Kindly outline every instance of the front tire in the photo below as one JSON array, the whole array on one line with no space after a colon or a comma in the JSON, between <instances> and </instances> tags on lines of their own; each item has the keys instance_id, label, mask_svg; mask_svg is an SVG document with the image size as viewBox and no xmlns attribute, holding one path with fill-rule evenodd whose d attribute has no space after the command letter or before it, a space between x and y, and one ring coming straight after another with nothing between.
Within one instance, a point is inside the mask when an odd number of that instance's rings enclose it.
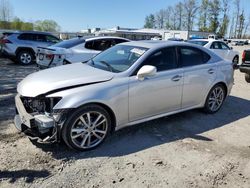
<instances>
[{"instance_id":1,"label":"front tire","mask_svg":"<svg viewBox=\"0 0 250 188\"><path fill-rule=\"evenodd\" d=\"M221 107L223 103L226 96L226 92L224 86L221 84L217 84L212 88L208 94L205 104L204 109L205 112L211 114L216 113Z\"/></svg>"},{"instance_id":2,"label":"front tire","mask_svg":"<svg viewBox=\"0 0 250 188\"><path fill-rule=\"evenodd\" d=\"M249 83L250 83L250 74L245 74L245 81Z\"/></svg>"},{"instance_id":3,"label":"front tire","mask_svg":"<svg viewBox=\"0 0 250 188\"><path fill-rule=\"evenodd\" d=\"M103 142L109 134L111 129L111 119L109 113L105 109L98 105L88 105L74 111L67 119L63 126L62 133L62 137L66 144L71 148L75 149L79 151L84 151L96 148L98 146L103 143Z\"/></svg>"},{"instance_id":4,"label":"front tire","mask_svg":"<svg viewBox=\"0 0 250 188\"><path fill-rule=\"evenodd\" d=\"M28 65L32 63L33 63L35 58L33 53L31 51L27 50L23 50L19 52L17 56L17 58L18 62L22 65Z\"/></svg>"}]
</instances>

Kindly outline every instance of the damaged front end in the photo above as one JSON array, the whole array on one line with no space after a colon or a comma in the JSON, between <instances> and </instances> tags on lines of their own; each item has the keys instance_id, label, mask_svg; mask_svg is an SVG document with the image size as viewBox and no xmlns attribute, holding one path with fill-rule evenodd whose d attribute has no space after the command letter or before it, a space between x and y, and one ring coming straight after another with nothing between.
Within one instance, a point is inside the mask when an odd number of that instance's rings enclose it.
<instances>
[{"instance_id":1,"label":"damaged front end","mask_svg":"<svg viewBox=\"0 0 250 188\"><path fill-rule=\"evenodd\" d=\"M60 97L48 98L44 96L34 97L23 97L18 94L15 98L16 108L16 115L14 121L16 128L20 131L26 134L30 139L35 140L39 142L46 142L51 143L56 142L60 142L60 131L65 119L65 114L70 110L53 110L54 106L62 99Z\"/></svg>"}]
</instances>

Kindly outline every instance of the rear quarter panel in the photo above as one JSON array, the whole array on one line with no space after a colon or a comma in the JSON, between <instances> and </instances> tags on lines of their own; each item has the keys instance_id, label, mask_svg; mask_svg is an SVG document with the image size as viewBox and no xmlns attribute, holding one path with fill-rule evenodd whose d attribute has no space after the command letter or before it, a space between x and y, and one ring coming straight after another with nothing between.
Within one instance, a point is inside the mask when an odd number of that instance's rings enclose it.
<instances>
[{"instance_id":1,"label":"rear quarter panel","mask_svg":"<svg viewBox=\"0 0 250 188\"><path fill-rule=\"evenodd\" d=\"M234 81L234 70L231 62L227 61L222 61L218 63L218 71L217 78L216 82L219 83L217 82L222 82L226 84L227 88L227 95L229 95L231 91Z\"/></svg>"}]
</instances>

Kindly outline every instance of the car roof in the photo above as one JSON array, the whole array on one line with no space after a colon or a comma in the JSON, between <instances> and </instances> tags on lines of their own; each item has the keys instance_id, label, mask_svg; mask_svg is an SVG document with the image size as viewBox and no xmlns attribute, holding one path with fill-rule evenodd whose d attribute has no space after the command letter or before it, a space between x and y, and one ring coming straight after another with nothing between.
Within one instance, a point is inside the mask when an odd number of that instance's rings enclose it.
<instances>
[{"instance_id":1,"label":"car roof","mask_svg":"<svg viewBox=\"0 0 250 188\"><path fill-rule=\"evenodd\" d=\"M199 41L212 42L225 42L221 40L211 39L192 39L188 41Z\"/></svg>"},{"instance_id":2,"label":"car roof","mask_svg":"<svg viewBox=\"0 0 250 188\"><path fill-rule=\"evenodd\" d=\"M118 44L119 45L123 45L134 46L148 48L160 48L170 46L177 46L185 44L183 45L187 46L191 46L198 47L195 45L183 42L177 41L171 41L165 40L167 41L162 40L164 41L148 40L143 40L141 41L134 41Z\"/></svg>"},{"instance_id":3,"label":"car roof","mask_svg":"<svg viewBox=\"0 0 250 188\"><path fill-rule=\"evenodd\" d=\"M177 46L181 46L192 47L199 49L205 52L211 56L218 60L221 60L221 58L210 50L204 47L199 45L186 42L174 41L161 41L149 40L146 40L142 41L134 41L117 44L118 45L123 45L139 47L146 48L150 49L155 50L167 47Z\"/></svg>"},{"instance_id":4,"label":"car roof","mask_svg":"<svg viewBox=\"0 0 250 188\"><path fill-rule=\"evenodd\" d=\"M44 34L53 35L53 34L49 32L35 31L16 31L12 33L15 34Z\"/></svg>"},{"instance_id":5,"label":"car roof","mask_svg":"<svg viewBox=\"0 0 250 188\"><path fill-rule=\"evenodd\" d=\"M85 37L78 37L84 39L87 41L101 39L120 39L130 41L130 40L125 38L112 36L89 36Z\"/></svg>"}]
</instances>

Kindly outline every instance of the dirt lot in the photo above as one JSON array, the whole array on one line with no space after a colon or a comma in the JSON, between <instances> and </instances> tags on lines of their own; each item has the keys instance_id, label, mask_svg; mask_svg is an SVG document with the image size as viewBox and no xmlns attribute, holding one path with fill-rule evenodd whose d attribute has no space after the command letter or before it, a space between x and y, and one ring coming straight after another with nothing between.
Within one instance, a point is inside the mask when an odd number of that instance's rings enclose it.
<instances>
[{"instance_id":1,"label":"dirt lot","mask_svg":"<svg viewBox=\"0 0 250 188\"><path fill-rule=\"evenodd\" d=\"M159 119L135 126L126 128L117 132L107 140L101 147L89 152L79 153L69 150L66 146L57 144L34 146L25 136L18 134L13 124L14 108L14 97L16 90L16 84L29 73L36 71L35 66L19 66L5 59L0 59L0 180L0 187L127 187L246 187L250 187L250 91L250 85L244 81L244 75L235 71L235 83L231 95L227 99L221 111L214 115L205 115L198 110L194 110L168 117Z\"/></svg>"}]
</instances>

